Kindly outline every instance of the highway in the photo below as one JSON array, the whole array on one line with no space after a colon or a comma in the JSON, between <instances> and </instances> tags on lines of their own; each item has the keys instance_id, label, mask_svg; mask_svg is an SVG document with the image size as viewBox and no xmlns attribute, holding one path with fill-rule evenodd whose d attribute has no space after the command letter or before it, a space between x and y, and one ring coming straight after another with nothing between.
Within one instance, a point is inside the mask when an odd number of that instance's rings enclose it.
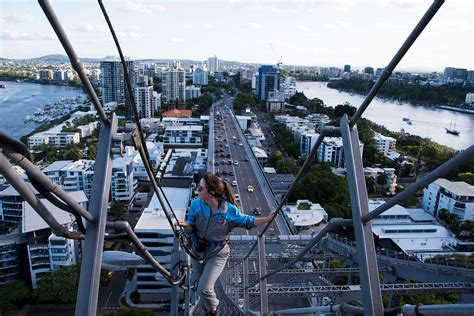
<instances>
[{"instance_id":1,"label":"highway","mask_svg":"<svg viewBox=\"0 0 474 316\"><path fill-rule=\"evenodd\" d=\"M227 97L215 103L211 111L211 118L209 138L209 157L210 171L221 177L225 181L232 185L235 194L238 194L239 198L238 202L242 211L246 214L255 215L254 210L258 207L261 211L260 217L268 214L271 210L253 167L251 159L255 159L252 155L248 155L244 149L245 140L239 131L230 109L234 99ZM250 232L244 229L235 229L233 234L257 234L257 230L253 228ZM273 235L278 233L275 228L273 223L268 232ZM249 190L249 186L252 186L253 190Z\"/></svg>"}]
</instances>

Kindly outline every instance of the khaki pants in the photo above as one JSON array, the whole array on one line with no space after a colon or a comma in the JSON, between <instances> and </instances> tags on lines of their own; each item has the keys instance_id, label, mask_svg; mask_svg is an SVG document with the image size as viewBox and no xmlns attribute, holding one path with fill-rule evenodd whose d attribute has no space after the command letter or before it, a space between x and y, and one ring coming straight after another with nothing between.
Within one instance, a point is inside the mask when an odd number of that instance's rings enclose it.
<instances>
[{"instance_id":1,"label":"khaki pants","mask_svg":"<svg viewBox=\"0 0 474 316\"><path fill-rule=\"evenodd\" d=\"M221 274L230 255L230 249L228 245L225 245L222 249L218 248L209 248L206 256L203 261L198 261L194 259L191 259L192 263L192 284L198 283L197 291L204 303L204 307L208 310L215 310L219 304L214 288L215 283Z\"/></svg>"}]
</instances>

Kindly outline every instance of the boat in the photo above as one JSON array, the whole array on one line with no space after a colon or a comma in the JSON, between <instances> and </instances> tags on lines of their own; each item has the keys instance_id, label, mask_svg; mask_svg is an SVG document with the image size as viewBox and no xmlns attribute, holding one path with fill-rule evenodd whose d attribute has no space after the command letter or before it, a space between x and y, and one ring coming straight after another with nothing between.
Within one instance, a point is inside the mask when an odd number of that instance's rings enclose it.
<instances>
[{"instance_id":1,"label":"boat","mask_svg":"<svg viewBox=\"0 0 474 316\"><path fill-rule=\"evenodd\" d=\"M401 119L403 120L401 121L408 123L406 124L412 125L413 124L410 118L405 117Z\"/></svg>"},{"instance_id":2,"label":"boat","mask_svg":"<svg viewBox=\"0 0 474 316\"><path fill-rule=\"evenodd\" d=\"M0 84L0 88L4 89L7 87L3 84Z\"/></svg>"},{"instance_id":3,"label":"boat","mask_svg":"<svg viewBox=\"0 0 474 316\"><path fill-rule=\"evenodd\" d=\"M454 125L451 123L449 128L447 128L445 127L446 132L450 134L458 136L460 133L460 131L456 130L455 125L456 125L454 122Z\"/></svg>"},{"instance_id":4,"label":"boat","mask_svg":"<svg viewBox=\"0 0 474 316\"><path fill-rule=\"evenodd\" d=\"M445 128L447 133L458 136L460 133L459 131L454 129L453 127L453 129L449 128Z\"/></svg>"},{"instance_id":5,"label":"boat","mask_svg":"<svg viewBox=\"0 0 474 316\"><path fill-rule=\"evenodd\" d=\"M28 115L27 115L24 120L24 122L28 122L34 119L32 118L34 117L32 117Z\"/></svg>"}]
</instances>

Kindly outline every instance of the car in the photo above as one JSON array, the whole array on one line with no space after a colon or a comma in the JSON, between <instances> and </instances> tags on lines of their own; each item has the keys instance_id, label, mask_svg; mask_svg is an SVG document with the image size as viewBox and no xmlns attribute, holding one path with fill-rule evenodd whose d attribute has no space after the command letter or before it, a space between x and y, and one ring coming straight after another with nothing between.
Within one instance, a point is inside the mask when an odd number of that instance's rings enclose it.
<instances>
[{"instance_id":1,"label":"car","mask_svg":"<svg viewBox=\"0 0 474 316\"><path fill-rule=\"evenodd\" d=\"M261 209L259 207L255 207L253 211L254 215L258 215L257 216L262 214Z\"/></svg>"},{"instance_id":2,"label":"car","mask_svg":"<svg viewBox=\"0 0 474 316\"><path fill-rule=\"evenodd\" d=\"M235 180L233 181L232 182L232 186L237 186L237 181Z\"/></svg>"},{"instance_id":3,"label":"car","mask_svg":"<svg viewBox=\"0 0 474 316\"><path fill-rule=\"evenodd\" d=\"M240 201L240 197L239 194L234 194L234 198L236 201Z\"/></svg>"},{"instance_id":4,"label":"car","mask_svg":"<svg viewBox=\"0 0 474 316\"><path fill-rule=\"evenodd\" d=\"M233 163L235 164L233 165L238 165L238 161L236 160L235 159Z\"/></svg>"},{"instance_id":5,"label":"car","mask_svg":"<svg viewBox=\"0 0 474 316\"><path fill-rule=\"evenodd\" d=\"M228 160L227 163L228 165L232 165L232 160Z\"/></svg>"},{"instance_id":6,"label":"car","mask_svg":"<svg viewBox=\"0 0 474 316\"><path fill-rule=\"evenodd\" d=\"M239 146L243 146L242 142L239 142Z\"/></svg>"},{"instance_id":7,"label":"car","mask_svg":"<svg viewBox=\"0 0 474 316\"><path fill-rule=\"evenodd\" d=\"M253 192L254 190L254 189L252 185L248 185L247 190L249 192Z\"/></svg>"},{"instance_id":8,"label":"car","mask_svg":"<svg viewBox=\"0 0 474 316\"><path fill-rule=\"evenodd\" d=\"M229 171L229 175L232 176L234 176L234 172L233 171Z\"/></svg>"},{"instance_id":9,"label":"car","mask_svg":"<svg viewBox=\"0 0 474 316\"><path fill-rule=\"evenodd\" d=\"M228 179L227 177L223 179L224 181L228 183L229 181L229 177Z\"/></svg>"},{"instance_id":10,"label":"car","mask_svg":"<svg viewBox=\"0 0 474 316\"><path fill-rule=\"evenodd\" d=\"M223 175L227 175L228 173L225 169L222 173Z\"/></svg>"},{"instance_id":11,"label":"car","mask_svg":"<svg viewBox=\"0 0 474 316\"><path fill-rule=\"evenodd\" d=\"M226 158L231 158L231 156L229 152L226 156L228 157Z\"/></svg>"}]
</instances>

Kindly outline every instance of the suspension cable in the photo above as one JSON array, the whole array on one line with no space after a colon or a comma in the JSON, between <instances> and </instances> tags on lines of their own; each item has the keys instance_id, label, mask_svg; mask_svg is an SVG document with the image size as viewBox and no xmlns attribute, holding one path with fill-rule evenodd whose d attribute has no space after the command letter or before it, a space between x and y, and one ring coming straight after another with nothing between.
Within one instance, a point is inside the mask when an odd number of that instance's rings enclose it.
<instances>
[{"instance_id":1,"label":"suspension cable","mask_svg":"<svg viewBox=\"0 0 474 316\"><path fill-rule=\"evenodd\" d=\"M140 121L140 116L137 109L129 74L121 47L108 14L102 0L98 0L101 10L109 28L121 60L124 73L124 77L127 84L127 88L132 111L134 115L134 120L137 127L138 144L135 143L135 147L138 151L143 162L147 173L164 213L175 236L175 237L179 239L183 249L192 257L198 260L203 260L198 257L184 240L187 236L187 234L182 227L178 226L174 229L173 221L169 214L169 210L177 223L178 219L163 189L156 179L152 168L149 155Z\"/></svg>"}]
</instances>

